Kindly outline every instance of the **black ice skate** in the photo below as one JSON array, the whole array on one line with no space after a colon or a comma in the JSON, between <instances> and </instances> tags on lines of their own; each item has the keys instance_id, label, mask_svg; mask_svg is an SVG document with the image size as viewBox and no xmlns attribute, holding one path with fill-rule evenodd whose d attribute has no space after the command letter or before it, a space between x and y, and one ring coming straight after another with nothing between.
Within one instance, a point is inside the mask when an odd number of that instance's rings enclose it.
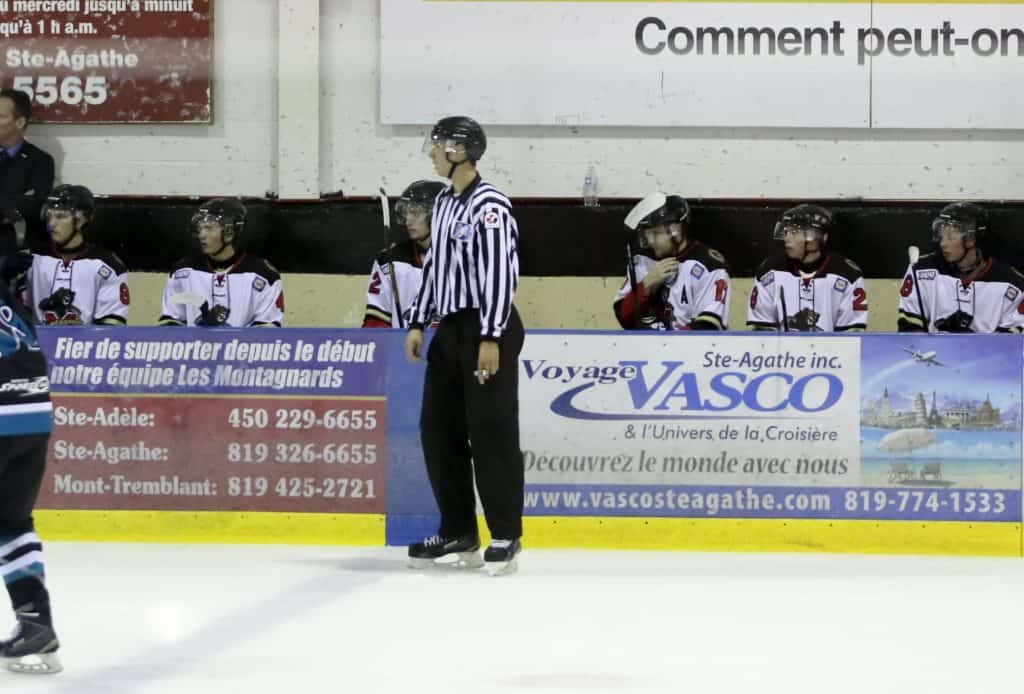
<instances>
[{"instance_id":1,"label":"black ice skate","mask_svg":"<svg viewBox=\"0 0 1024 694\"><path fill-rule=\"evenodd\" d=\"M493 539L484 554L484 560L488 573L492 576L498 576L513 573L518 569L517 557L521 550L521 543L518 538L513 540Z\"/></svg>"},{"instance_id":2,"label":"black ice skate","mask_svg":"<svg viewBox=\"0 0 1024 694\"><path fill-rule=\"evenodd\" d=\"M0 641L0 664L12 672L22 674L56 674L63 669L56 653L60 645L55 632L51 625L35 620L40 615L31 604L20 608L16 614L18 621L13 634L9 639Z\"/></svg>"},{"instance_id":3,"label":"black ice skate","mask_svg":"<svg viewBox=\"0 0 1024 694\"><path fill-rule=\"evenodd\" d=\"M435 565L461 569L475 569L484 566L479 554L480 543L477 535L466 535L450 538L434 535L421 542L410 545L408 549L409 563L410 568L419 569L428 568Z\"/></svg>"}]
</instances>

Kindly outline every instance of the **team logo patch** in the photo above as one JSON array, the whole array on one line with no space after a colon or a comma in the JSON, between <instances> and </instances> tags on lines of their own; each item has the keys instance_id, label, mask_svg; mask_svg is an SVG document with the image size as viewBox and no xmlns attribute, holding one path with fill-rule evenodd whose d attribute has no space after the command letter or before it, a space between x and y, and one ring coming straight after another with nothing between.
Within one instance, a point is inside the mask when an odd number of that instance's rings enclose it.
<instances>
[{"instance_id":1,"label":"team logo patch","mask_svg":"<svg viewBox=\"0 0 1024 694\"><path fill-rule=\"evenodd\" d=\"M845 291L848 286L848 281L842 278L838 278L835 282L834 287L835 290L840 292Z\"/></svg>"},{"instance_id":2,"label":"team logo patch","mask_svg":"<svg viewBox=\"0 0 1024 694\"><path fill-rule=\"evenodd\" d=\"M774 272L768 272L761 278L760 283L764 286L769 286L774 283Z\"/></svg>"},{"instance_id":3,"label":"team logo patch","mask_svg":"<svg viewBox=\"0 0 1024 694\"><path fill-rule=\"evenodd\" d=\"M463 222L455 222L452 234L455 239L461 241L467 241L473 234L473 225Z\"/></svg>"},{"instance_id":4,"label":"team logo patch","mask_svg":"<svg viewBox=\"0 0 1024 694\"><path fill-rule=\"evenodd\" d=\"M112 274L112 270L108 267L104 265L99 268L98 273L103 279L109 279Z\"/></svg>"},{"instance_id":5,"label":"team logo patch","mask_svg":"<svg viewBox=\"0 0 1024 694\"><path fill-rule=\"evenodd\" d=\"M691 274L694 278L699 279L704 274L705 270L703 266L695 264L691 270Z\"/></svg>"},{"instance_id":6,"label":"team logo patch","mask_svg":"<svg viewBox=\"0 0 1024 694\"><path fill-rule=\"evenodd\" d=\"M484 216L484 226L488 229L498 229L500 226L500 217L495 211L488 211Z\"/></svg>"},{"instance_id":7,"label":"team logo patch","mask_svg":"<svg viewBox=\"0 0 1024 694\"><path fill-rule=\"evenodd\" d=\"M923 270L917 272L917 276L918 280L934 280L936 276L936 270Z\"/></svg>"},{"instance_id":8,"label":"team logo patch","mask_svg":"<svg viewBox=\"0 0 1024 694\"><path fill-rule=\"evenodd\" d=\"M380 268L382 273L385 275L389 275L391 271L391 263L384 263Z\"/></svg>"},{"instance_id":9,"label":"team logo patch","mask_svg":"<svg viewBox=\"0 0 1024 694\"><path fill-rule=\"evenodd\" d=\"M1016 299L1020 292L1015 288L1011 286L1007 288L1005 296L1007 300L1012 301Z\"/></svg>"},{"instance_id":10,"label":"team logo patch","mask_svg":"<svg viewBox=\"0 0 1024 694\"><path fill-rule=\"evenodd\" d=\"M264 290L267 284L266 280L261 277L256 277L253 282L252 287L256 292L260 292Z\"/></svg>"},{"instance_id":11,"label":"team logo patch","mask_svg":"<svg viewBox=\"0 0 1024 694\"><path fill-rule=\"evenodd\" d=\"M183 268L174 272L173 277L175 279L183 279L189 277L191 270L188 268Z\"/></svg>"}]
</instances>

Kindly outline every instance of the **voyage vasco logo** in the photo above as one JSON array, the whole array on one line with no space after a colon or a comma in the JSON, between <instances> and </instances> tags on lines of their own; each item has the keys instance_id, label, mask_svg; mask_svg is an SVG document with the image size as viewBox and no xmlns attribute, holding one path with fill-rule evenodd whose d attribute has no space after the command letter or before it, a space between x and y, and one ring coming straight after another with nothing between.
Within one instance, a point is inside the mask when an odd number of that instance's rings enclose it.
<instances>
[{"instance_id":1,"label":"voyage vasco logo","mask_svg":"<svg viewBox=\"0 0 1024 694\"><path fill-rule=\"evenodd\" d=\"M534 360L526 359L522 362L527 380L537 379L571 386L551 400L550 411L565 418L588 420L720 419L761 419L769 415L774 419L804 419L807 415L827 411L839 402L844 392L843 381L832 373L812 372L798 376L780 371L766 371L754 374L737 371L717 372L709 377L708 373L686 369L684 361L665 361L651 362L640 360L621 361L614 365L559 365L542 359ZM620 403L622 411L598 411L592 401L601 388L600 399L603 403ZM606 404L600 410L609 409Z\"/></svg>"}]
</instances>

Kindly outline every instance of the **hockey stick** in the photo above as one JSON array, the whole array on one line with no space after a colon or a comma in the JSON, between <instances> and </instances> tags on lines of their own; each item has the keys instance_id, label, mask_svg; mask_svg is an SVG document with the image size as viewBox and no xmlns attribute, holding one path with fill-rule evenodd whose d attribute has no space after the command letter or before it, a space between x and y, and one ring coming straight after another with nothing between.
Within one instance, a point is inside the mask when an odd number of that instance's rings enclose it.
<instances>
[{"instance_id":1,"label":"hockey stick","mask_svg":"<svg viewBox=\"0 0 1024 694\"><path fill-rule=\"evenodd\" d=\"M922 298L920 293L919 282L917 272L917 264L920 256L920 252L918 246L908 246L908 256L914 281L914 287L924 332L928 332L928 325L929 321L925 315Z\"/></svg>"},{"instance_id":2,"label":"hockey stick","mask_svg":"<svg viewBox=\"0 0 1024 694\"><path fill-rule=\"evenodd\" d=\"M388 273L394 301L394 309L397 316L399 328L404 328L404 321L397 281L395 275L395 269L393 260L388 260ZM390 222L390 208L387 194L384 188L380 186L379 190L380 194L379 198L381 206L383 224L386 235L390 236L391 227Z\"/></svg>"},{"instance_id":3,"label":"hockey stick","mask_svg":"<svg viewBox=\"0 0 1024 694\"><path fill-rule=\"evenodd\" d=\"M776 279L775 290L776 305L780 308L781 314L781 319L780 332L788 332L788 317L784 294L780 281Z\"/></svg>"},{"instance_id":4,"label":"hockey stick","mask_svg":"<svg viewBox=\"0 0 1024 694\"><path fill-rule=\"evenodd\" d=\"M636 300L636 294L638 286L634 261L634 256L631 242L627 240L625 245L627 265L627 275L634 303ZM633 329L637 329L640 324L639 307L634 305L633 318Z\"/></svg>"}]
</instances>

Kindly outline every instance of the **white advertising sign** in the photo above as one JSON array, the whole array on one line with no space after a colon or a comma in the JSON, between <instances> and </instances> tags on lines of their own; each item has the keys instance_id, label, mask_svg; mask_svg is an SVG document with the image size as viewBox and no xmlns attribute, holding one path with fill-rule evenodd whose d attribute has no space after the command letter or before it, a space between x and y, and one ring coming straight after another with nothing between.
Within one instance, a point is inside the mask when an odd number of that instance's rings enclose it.
<instances>
[{"instance_id":1,"label":"white advertising sign","mask_svg":"<svg viewBox=\"0 0 1024 694\"><path fill-rule=\"evenodd\" d=\"M424 124L454 113L467 113L487 124L528 125L1017 128L1024 122L1024 7L1019 3L991 5L852 3L748 3L509 0L486 2L443 0L384 0L381 4L381 119L387 124Z\"/></svg>"},{"instance_id":2,"label":"white advertising sign","mask_svg":"<svg viewBox=\"0 0 1024 694\"><path fill-rule=\"evenodd\" d=\"M860 478L860 433L857 425L860 405L860 341L854 337L788 339L780 336L577 334L529 333L520 362L521 429L528 482L532 484L577 483L827 486L857 485Z\"/></svg>"}]
</instances>

